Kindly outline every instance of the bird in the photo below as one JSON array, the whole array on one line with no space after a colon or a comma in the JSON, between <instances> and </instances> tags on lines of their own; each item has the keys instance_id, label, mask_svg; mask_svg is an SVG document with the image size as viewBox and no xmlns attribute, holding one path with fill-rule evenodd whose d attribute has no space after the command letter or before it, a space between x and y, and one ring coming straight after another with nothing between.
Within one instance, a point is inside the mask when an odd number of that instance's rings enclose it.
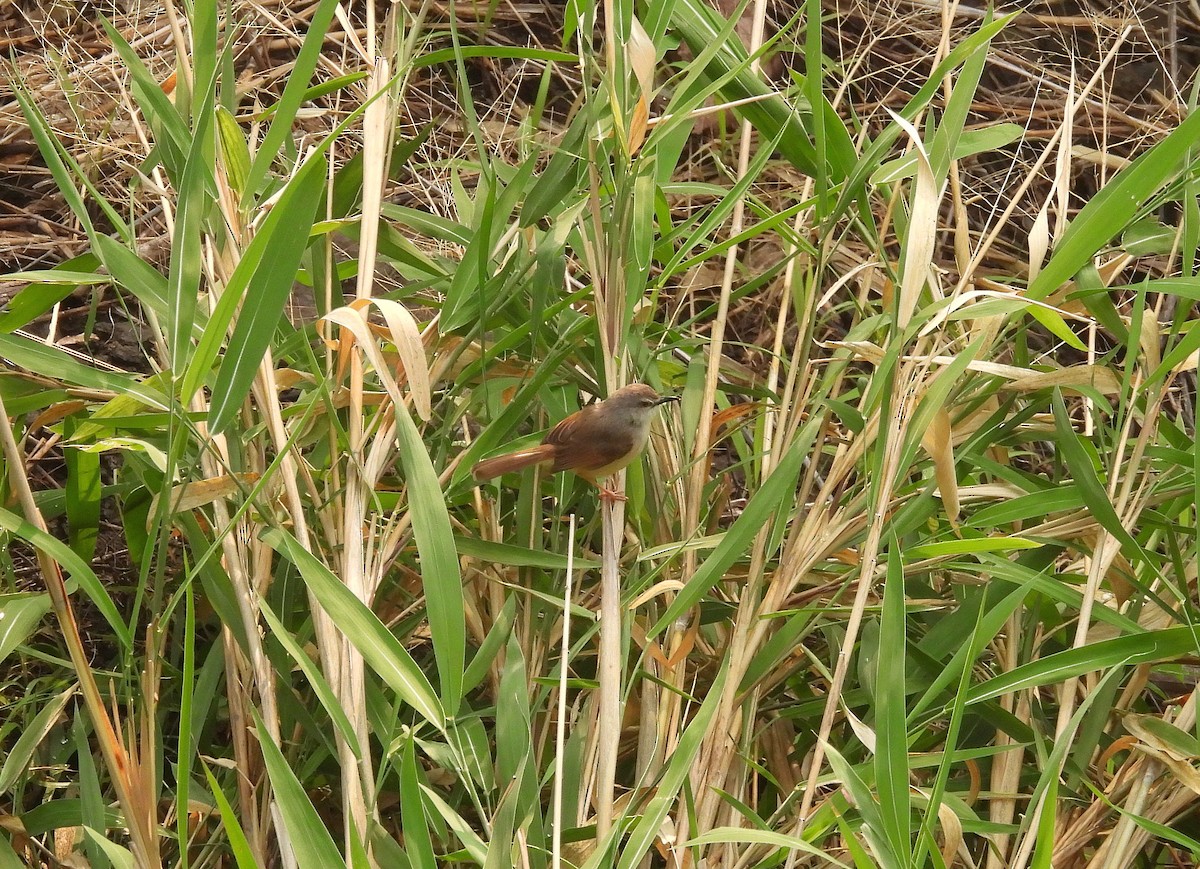
<instances>
[{"instance_id":1,"label":"bird","mask_svg":"<svg viewBox=\"0 0 1200 869\"><path fill-rule=\"evenodd\" d=\"M617 390L605 400L588 406L562 420L550 430L539 445L483 460L473 466L472 473L477 481L483 481L535 465L548 465L553 473L570 470L599 489L601 500L626 500L621 495L598 482L628 466L645 448L654 411L659 406L680 399L674 395L661 396L649 385L634 383Z\"/></svg>"}]
</instances>

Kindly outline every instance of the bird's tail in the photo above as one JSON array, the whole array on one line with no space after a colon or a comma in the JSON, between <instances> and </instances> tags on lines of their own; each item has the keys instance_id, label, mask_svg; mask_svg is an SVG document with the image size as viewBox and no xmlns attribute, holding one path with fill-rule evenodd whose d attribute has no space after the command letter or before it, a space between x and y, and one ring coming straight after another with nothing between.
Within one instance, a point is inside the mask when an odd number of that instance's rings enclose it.
<instances>
[{"instance_id":1,"label":"bird's tail","mask_svg":"<svg viewBox=\"0 0 1200 869\"><path fill-rule=\"evenodd\" d=\"M515 472L539 463L553 460L556 447L551 444L540 444L540 445L499 456L479 462L472 468L472 473L476 480L483 481L509 473Z\"/></svg>"}]
</instances>

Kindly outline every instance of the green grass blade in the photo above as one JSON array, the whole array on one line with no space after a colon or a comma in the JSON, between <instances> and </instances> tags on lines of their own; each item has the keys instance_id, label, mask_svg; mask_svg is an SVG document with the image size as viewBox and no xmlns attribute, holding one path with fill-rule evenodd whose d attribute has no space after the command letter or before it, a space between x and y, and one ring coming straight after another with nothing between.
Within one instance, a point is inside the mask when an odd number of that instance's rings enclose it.
<instances>
[{"instance_id":1,"label":"green grass blade","mask_svg":"<svg viewBox=\"0 0 1200 869\"><path fill-rule=\"evenodd\" d=\"M4 660L12 651L29 637L52 607L49 595L45 593L19 593L0 595L0 661Z\"/></svg>"},{"instance_id":2,"label":"green grass blade","mask_svg":"<svg viewBox=\"0 0 1200 869\"><path fill-rule=\"evenodd\" d=\"M301 869L326 869L345 864L325 824L316 810L304 787L295 774L291 766L271 737L257 710L252 707L256 726L256 734L273 791L273 795L278 804L296 860Z\"/></svg>"},{"instance_id":3,"label":"green grass blade","mask_svg":"<svg viewBox=\"0 0 1200 869\"><path fill-rule=\"evenodd\" d=\"M1112 241L1134 218L1138 210L1165 184L1185 169L1183 161L1200 138L1200 112L1192 112L1180 125L1149 150L1141 155L1110 180L1076 215L1050 259L1028 288L1027 295L1034 299L1044 299L1092 260L1093 256Z\"/></svg>"},{"instance_id":4,"label":"green grass blade","mask_svg":"<svg viewBox=\"0 0 1200 869\"><path fill-rule=\"evenodd\" d=\"M403 407L396 407L398 452L408 485L407 489L426 602L426 608L438 669L443 708L454 715L461 701L466 637L462 583L456 546L445 497L428 452L413 421Z\"/></svg>"},{"instance_id":5,"label":"green grass blade","mask_svg":"<svg viewBox=\"0 0 1200 869\"><path fill-rule=\"evenodd\" d=\"M1051 685L1092 672L1121 666L1153 663L1200 652L1200 645L1192 628L1184 626L1101 641L1081 648L1059 652L1020 666L975 686L969 693L968 703L977 704L1012 692Z\"/></svg>"},{"instance_id":6,"label":"green grass blade","mask_svg":"<svg viewBox=\"0 0 1200 869\"><path fill-rule=\"evenodd\" d=\"M27 724L13 743L0 768L0 793L7 793L28 770L32 758L38 746L51 730L58 722L68 701L75 695L77 688L74 684L45 703Z\"/></svg>"},{"instance_id":7,"label":"green grass blade","mask_svg":"<svg viewBox=\"0 0 1200 869\"><path fill-rule=\"evenodd\" d=\"M253 383L264 355L271 344L289 298L323 191L325 162L321 154L314 154L301 168L249 246L258 248L256 257L247 251L217 308L223 308L227 299L242 296L242 306L213 384L209 424L214 433L223 432L235 419ZM248 268L243 293L235 285L244 265ZM206 340L219 320L215 314L205 334ZM189 368L189 386L198 377Z\"/></svg>"},{"instance_id":8,"label":"green grass blade","mask_svg":"<svg viewBox=\"0 0 1200 869\"><path fill-rule=\"evenodd\" d=\"M372 611L367 608L333 573L291 535L276 529L264 533L264 539L296 566L305 583L338 627L361 653L377 675L395 691L398 696L439 729L444 728L445 714L428 680L407 651Z\"/></svg>"},{"instance_id":9,"label":"green grass blade","mask_svg":"<svg viewBox=\"0 0 1200 869\"><path fill-rule=\"evenodd\" d=\"M34 526L21 517L8 510L0 508L0 527L25 540L33 546L44 551L60 565L69 576L68 591L77 583L104 618L123 648L127 650L132 648L131 630L125 625L117 608L107 589L88 565L66 544Z\"/></svg>"},{"instance_id":10,"label":"green grass blade","mask_svg":"<svg viewBox=\"0 0 1200 869\"><path fill-rule=\"evenodd\" d=\"M229 845L237 865L238 869L260 869L245 834L240 825L237 814L221 788L219 783L205 764L205 773L223 825L225 829Z\"/></svg>"},{"instance_id":11,"label":"green grass blade","mask_svg":"<svg viewBox=\"0 0 1200 869\"><path fill-rule=\"evenodd\" d=\"M894 853L905 853L909 847L911 832L908 749L905 708L907 679L906 674L907 649L904 574L899 541L894 539L889 547L879 648L878 674L876 691L875 722L877 737L875 765L882 830Z\"/></svg>"},{"instance_id":12,"label":"green grass blade","mask_svg":"<svg viewBox=\"0 0 1200 869\"><path fill-rule=\"evenodd\" d=\"M249 170L241 205L248 208L264 182L271 166L279 155L286 140L292 133L297 113L306 94L310 80L320 58L321 48L337 5L337 0L321 0L312 11L304 41L294 61L282 95L275 108L270 127L255 154Z\"/></svg>"},{"instance_id":13,"label":"green grass blade","mask_svg":"<svg viewBox=\"0 0 1200 869\"><path fill-rule=\"evenodd\" d=\"M415 740L410 737L405 740L400 767L400 809L408 857L418 869L438 869L425 810L416 759Z\"/></svg>"},{"instance_id":14,"label":"green grass blade","mask_svg":"<svg viewBox=\"0 0 1200 869\"><path fill-rule=\"evenodd\" d=\"M892 842L885 834L886 826L879 803L870 786L840 752L832 746L826 746L826 753L833 772L853 798L855 808L862 818L862 832L878 859L881 869L907 869L907 862L895 851ZM907 846L902 853L908 854Z\"/></svg>"}]
</instances>

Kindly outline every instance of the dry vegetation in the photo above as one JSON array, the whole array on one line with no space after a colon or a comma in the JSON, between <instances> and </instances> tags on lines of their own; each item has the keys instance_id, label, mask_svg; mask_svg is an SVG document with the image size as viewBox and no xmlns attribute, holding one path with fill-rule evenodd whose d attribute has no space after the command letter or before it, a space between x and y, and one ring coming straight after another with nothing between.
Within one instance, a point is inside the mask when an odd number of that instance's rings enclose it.
<instances>
[{"instance_id":1,"label":"dry vegetation","mask_svg":"<svg viewBox=\"0 0 1200 869\"><path fill-rule=\"evenodd\" d=\"M334 6L260 3L235 9L13 4L0 8L0 41L9 53L0 121L0 288L0 395L15 438L1 444L9 482L0 519L8 543L0 617L0 865L329 866L873 866L1194 866L1199 858L1200 744L1195 717L1197 540L1196 353L1200 348L1195 117L1200 5L1044 3L995 10L927 2L754 4L716 36L693 0L635 9L651 36L608 53L605 27L630 28L611 4ZM531 473L480 489L465 469L617 385L637 378L684 398L626 481L629 503L603 507L575 480ZM732 57L735 37L771 42L762 71ZM737 101L755 126L747 138L738 115L712 107Z\"/></svg>"}]
</instances>

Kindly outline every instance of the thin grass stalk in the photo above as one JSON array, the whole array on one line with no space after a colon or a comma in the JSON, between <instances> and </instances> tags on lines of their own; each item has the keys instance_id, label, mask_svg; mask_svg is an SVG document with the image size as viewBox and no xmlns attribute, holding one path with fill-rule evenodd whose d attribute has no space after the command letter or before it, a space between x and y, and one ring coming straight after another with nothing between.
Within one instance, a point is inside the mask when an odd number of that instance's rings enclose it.
<instances>
[{"instance_id":1,"label":"thin grass stalk","mask_svg":"<svg viewBox=\"0 0 1200 869\"><path fill-rule=\"evenodd\" d=\"M157 618L152 618L146 629L146 660L141 679L142 700L140 706L129 715L130 729L137 729L129 735L128 744L137 746L136 755L130 759L138 786L135 792L142 799L141 816L146 829L155 831L156 849L158 845L158 827L157 808L162 801L163 778L158 774L159 767L157 753L160 742L158 723L159 698L162 670L161 658L158 653ZM185 851L184 843L180 842L180 854Z\"/></svg>"},{"instance_id":2,"label":"thin grass stalk","mask_svg":"<svg viewBox=\"0 0 1200 869\"><path fill-rule=\"evenodd\" d=\"M614 817L616 770L620 741L623 661L622 646L622 617L619 558L624 522L624 502L619 500L601 500L602 563L601 567L597 674L598 688L596 697L593 736L595 755L593 798L596 811L597 842L602 841L610 832ZM585 246L585 257L590 260L595 299L595 313L603 358L605 382L611 392L620 385L624 351L624 336L620 334L625 296L624 276L620 246L607 243L610 233L621 237L623 228L615 208L612 222L604 222L595 137L589 137L589 202L592 227L591 244ZM604 0L606 60L600 86L614 90L624 81L618 82L619 61L616 47L625 43L616 37L616 15L613 0ZM615 175L622 176L624 154L614 154L611 165ZM623 491L624 473L614 475L615 491ZM613 180L613 190L624 189L619 176ZM581 42L581 59L588 51ZM613 100L613 106L623 105L623 100Z\"/></svg>"},{"instance_id":3,"label":"thin grass stalk","mask_svg":"<svg viewBox=\"0 0 1200 869\"><path fill-rule=\"evenodd\" d=\"M998 748L1011 744L1013 749L999 753L993 761L990 788L993 794L989 802L989 821L1004 826L1011 824L1015 815L1017 793L1025 749L1012 738L1004 729L996 727L994 741ZM1010 671L1018 665L1022 638L1022 614L1018 611L1008 618L1004 634L1005 638L1001 660L1001 672ZM1030 703L1027 691L1002 695L998 700L1002 709L1025 722L1029 721ZM1008 833L996 833L991 836L992 847L988 849L987 869L1003 869L1010 839Z\"/></svg>"},{"instance_id":4,"label":"thin grass stalk","mask_svg":"<svg viewBox=\"0 0 1200 869\"><path fill-rule=\"evenodd\" d=\"M1042 152L1029 169L1024 179L1008 197L1008 204L998 217L991 231L983 238L951 294L956 297L972 282L981 263L1008 223L1012 215L1033 183L1040 178L1041 169L1064 135L1064 129L1061 125L1049 138ZM1134 28L1130 25L1122 31L1089 80L1080 91L1076 100L1065 107L1065 113L1072 116L1084 105L1094 88L1101 82L1107 69L1119 54L1119 50Z\"/></svg>"},{"instance_id":5,"label":"thin grass stalk","mask_svg":"<svg viewBox=\"0 0 1200 869\"><path fill-rule=\"evenodd\" d=\"M231 529L223 535L222 544L225 568L236 593L238 609L249 646L234 658L244 663L244 669L238 675L243 681L234 687L252 697L256 694L261 716L272 739L281 742L280 721L275 693L276 688L273 671L262 646L257 603L262 589L251 582L247 562L250 558L243 544L234 538L252 539L253 529L243 518L232 528L228 505L222 498L212 504L217 529ZM283 864L291 869L296 867L295 858L278 803L272 794L269 782L264 775L261 784L264 802L268 805ZM249 738L253 726L251 716L246 716L244 729L240 735L246 739L246 758L256 761L248 766L261 768L259 751ZM260 829L260 844L265 856L270 846L266 831Z\"/></svg>"},{"instance_id":6,"label":"thin grass stalk","mask_svg":"<svg viewBox=\"0 0 1200 869\"><path fill-rule=\"evenodd\" d=\"M598 687L594 702L590 738L590 781L581 782L584 796L580 804L580 814L585 815L588 792L596 810L597 842L603 840L613 825L615 774L620 735L621 659L620 627L621 621L619 551L621 537L617 529L623 528L624 506L622 501L602 501L600 506L602 547L597 664ZM608 291L606 271L600 264L607 262L601 217L594 145L589 139L593 159L588 162L592 186L589 197L595 234L591 244L585 243L585 255L594 277L597 325L603 350L606 378L611 390L616 382L615 359L611 352L605 300ZM623 490L623 473L615 477L617 491Z\"/></svg>"},{"instance_id":7,"label":"thin grass stalk","mask_svg":"<svg viewBox=\"0 0 1200 869\"><path fill-rule=\"evenodd\" d=\"M343 336L343 347L350 350L349 385L350 404L347 422L348 451L342 533L342 579L362 602L370 607L374 591L363 538L371 486L363 476L364 454L368 447L363 400L365 372L362 355L346 344ZM346 853L350 853L354 835L367 836L369 815L374 818L374 809L368 809L368 796L374 784L366 707L365 663L360 652L347 637L342 637L339 650L344 680L339 680L339 694L364 754L358 761L343 740L338 746L343 787L342 797L345 816L354 823L345 825ZM360 232L359 264L356 299L370 299L373 283L380 207L387 176L390 100L385 97L371 101L364 116L363 207ZM386 59L380 58L372 71L365 99L370 100L389 84L390 74Z\"/></svg>"},{"instance_id":8,"label":"thin grass stalk","mask_svg":"<svg viewBox=\"0 0 1200 869\"><path fill-rule=\"evenodd\" d=\"M788 371L781 400L775 408L768 407L763 415L763 456L760 467L760 482L765 480L781 458L783 450L776 447L776 428L783 429L783 423L792 407L790 400L798 374L806 370L809 356L809 336L815 313L810 306L804 306L802 321L797 324L799 339L796 343L796 352L790 355ZM794 242L789 241L785 253L786 263L781 281L776 321L766 385L767 392L773 395L779 393L779 379L784 350L785 331L795 285L798 251ZM793 221L790 239L799 238L811 215L808 211L800 211ZM812 196L813 179L806 178L799 195L801 201ZM806 281L806 286L813 287L812 281Z\"/></svg>"},{"instance_id":9,"label":"thin grass stalk","mask_svg":"<svg viewBox=\"0 0 1200 869\"><path fill-rule=\"evenodd\" d=\"M156 819L140 809L134 764L110 719L90 665L61 571L56 561L40 547L34 547L38 564L77 677L86 707L95 729L97 740L126 822L134 859L142 866L156 866L161 864L157 835ZM24 458L13 434L11 418L0 395L0 447L8 466L9 485L19 501L24 518L42 533L50 534L44 518L36 503L24 469ZM142 810L146 802L142 793ZM150 800L151 812L156 804Z\"/></svg>"},{"instance_id":10,"label":"thin grass stalk","mask_svg":"<svg viewBox=\"0 0 1200 869\"><path fill-rule=\"evenodd\" d=\"M597 670L598 694L596 782L597 840L602 841L612 827L614 813L616 769L621 737L621 704L623 667L622 638L621 577L619 563L624 517L624 502L615 499L606 501L601 505L602 528L602 559L600 589L600 614Z\"/></svg>"},{"instance_id":11,"label":"thin grass stalk","mask_svg":"<svg viewBox=\"0 0 1200 869\"><path fill-rule=\"evenodd\" d=\"M702 783L716 781L725 783L730 773L730 764L736 756L737 726L737 692L751 651L741 645L750 620L756 618L761 584L762 550L769 534L765 527L753 544L751 578L743 592L734 633L730 640L731 676L725 682L725 691L692 775L693 787L697 792L694 818L689 819L686 803L681 803L676 822L679 835L704 833L712 827L722 800L718 790ZM712 444L712 409L715 403L733 282L739 255L739 245L733 244L726 253L722 283L706 353L707 362L704 387L700 403L702 409L693 450L689 492L685 500L682 533L685 539L699 534L700 510L709 467L708 457ZM759 60L754 56L762 45L765 16L765 0L755 0L751 43L747 48L753 58L749 70L756 75L759 70ZM751 158L753 128L748 120L742 118L736 179L745 178ZM744 229L745 197L739 196L732 207L729 234L735 237ZM684 576L691 577L697 568L695 552L685 553ZM733 848L726 848L727 858L733 858Z\"/></svg>"},{"instance_id":12,"label":"thin grass stalk","mask_svg":"<svg viewBox=\"0 0 1200 869\"><path fill-rule=\"evenodd\" d=\"M312 499L306 500L300 489L300 480L312 481L288 443L289 439L277 398L279 392L269 350L260 371L264 395L260 404L266 417L267 429L276 450L280 452L280 474L289 514L292 519L292 532L302 547L315 552L315 542L307 518L306 506ZM339 647L340 640L335 627L325 611L310 595L310 606L317 643L325 673L331 685L339 684L342 658ZM370 752L363 750L361 761L357 759L338 729L333 728L343 779L353 777L362 792L372 781ZM363 734L355 730L360 746L369 746L363 739Z\"/></svg>"},{"instance_id":13,"label":"thin grass stalk","mask_svg":"<svg viewBox=\"0 0 1200 869\"><path fill-rule=\"evenodd\" d=\"M571 602L573 594L574 566L573 560L575 540L576 518L572 512L569 518L567 548L567 565L565 575L560 675L558 689L555 743L553 802L552 869L562 869L563 795L566 739L566 721L569 665Z\"/></svg>"},{"instance_id":14,"label":"thin grass stalk","mask_svg":"<svg viewBox=\"0 0 1200 869\"><path fill-rule=\"evenodd\" d=\"M240 769L262 771L260 748L249 738L253 730L252 717L248 714L249 698L257 693L261 716L273 741L282 743L273 671L263 651L257 602L270 580L270 553L264 549L244 513L234 526L227 499L220 498L212 504L215 527L219 530L223 564L232 585L249 647L243 650L227 627L223 626L226 642L227 661L233 666L227 678L232 716L235 705L241 721L234 726L235 755L240 755ZM237 252L245 242L245 238L231 238L232 245L209 241L210 258L206 262L209 285L214 288L205 298L211 315L219 299L219 288L224 287L237 266ZM200 469L205 478L217 477L233 468L225 435L209 436L207 426L201 421L196 426L196 439L207 447L200 450ZM263 790L261 798L270 817L282 865L288 869L296 869L296 858L278 805L265 774L259 783ZM257 813L251 810L255 802L251 776L245 775L238 778L244 815L253 817L250 829L255 835L250 840L261 860L269 860L270 838ZM225 213L225 226L242 226L234 196L221 196L219 201ZM256 549L267 558L260 584L252 583L249 565L254 558L246 548ZM259 368L259 380L274 386L274 367L269 350ZM191 409L202 420L209 410L200 392L192 398ZM258 406L270 408L274 402L264 401L260 390ZM249 448L247 456L261 458L261 453ZM223 178L218 186L224 192L227 188ZM267 395L278 396L278 391L271 388Z\"/></svg>"},{"instance_id":15,"label":"thin grass stalk","mask_svg":"<svg viewBox=\"0 0 1200 869\"><path fill-rule=\"evenodd\" d=\"M362 602L370 604L364 559L363 531L366 520L364 507L369 492L358 469L365 440L363 410L363 366L361 356L352 349L349 376L348 455L341 536L342 562L340 574L347 586ZM370 745L363 740L367 733L365 706L365 665L361 655L347 636L341 633L339 656L341 667L337 678L338 694L362 746ZM339 749L343 787L342 802L347 816L358 830L365 830L366 814L365 796L351 757L347 754L348 748ZM347 824L347 837L352 834Z\"/></svg>"},{"instance_id":16,"label":"thin grass stalk","mask_svg":"<svg viewBox=\"0 0 1200 869\"><path fill-rule=\"evenodd\" d=\"M656 647L652 645L643 656L643 668L651 678L640 680L641 698L635 787L643 787L656 780L666 760L676 750L681 733L683 699L687 694L685 683L688 671L687 652L695 640L696 628L695 624L671 626L664 634L661 644L661 660L652 653ZM657 477L664 480L663 495L667 498L668 486L676 504L682 503L684 484L679 468L682 462L680 451L681 443L673 438L656 439L652 436L653 453L656 458ZM661 539L672 539L677 532L665 510L659 513L658 530ZM648 853L640 866L645 869L652 864L652 856ZM646 621L653 622L657 616L648 616Z\"/></svg>"},{"instance_id":17,"label":"thin grass stalk","mask_svg":"<svg viewBox=\"0 0 1200 869\"><path fill-rule=\"evenodd\" d=\"M856 593L838 656L812 756L798 818L801 832L809 819L824 758L824 752L841 700L841 693L855 648L879 561L885 519L891 506L893 488L900 472L901 446L905 440L912 409L909 404L915 397L916 373L910 366L897 365L892 375L894 410L886 404L876 417L877 432L874 447L884 451L880 467L880 477L870 512L866 539L863 546ZM885 419L891 419L893 424L885 425ZM910 267L925 268L922 263ZM902 340L898 333L895 340Z\"/></svg>"},{"instance_id":18,"label":"thin grass stalk","mask_svg":"<svg viewBox=\"0 0 1200 869\"><path fill-rule=\"evenodd\" d=\"M250 669L243 650L231 630L223 629L222 634L225 662L225 681L233 755L239 774L235 779L241 817L240 822L256 861L263 866L270 859L268 837L263 825L255 794L254 780L262 770L262 763L251 738L253 720L248 711L251 697L246 685L252 684L248 676Z\"/></svg>"}]
</instances>

